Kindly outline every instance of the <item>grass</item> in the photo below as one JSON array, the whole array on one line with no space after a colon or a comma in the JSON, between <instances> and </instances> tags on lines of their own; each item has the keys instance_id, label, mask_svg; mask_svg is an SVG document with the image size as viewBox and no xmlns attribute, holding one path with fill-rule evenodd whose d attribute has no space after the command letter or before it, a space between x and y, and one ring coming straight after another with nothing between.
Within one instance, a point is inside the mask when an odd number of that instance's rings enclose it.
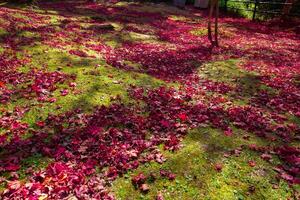
<instances>
[{"instance_id":1,"label":"grass","mask_svg":"<svg viewBox=\"0 0 300 200\"><path fill-rule=\"evenodd\" d=\"M222 131L209 127L205 128L201 128L190 131L190 132L183 142L183 147L180 151L173 153L167 152L163 152L167 159L167 161L161 165L155 162L150 163L140 167L135 171L130 172L123 177L115 181L112 188L118 199L154 199L160 192L165 199L229 199L268 199L273 200L290 198L292 194L288 184L283 181L277 181L276 174L272 169L272 165L257 158L257 154L251 151L245 150L238 156L224 157L224 153L228 153L231 150L239 148L241 144L249 144L253 143L266 145L265 141L260 140L254 136L248 141L244 141L243 136L250 134L237 129L235 129L233 137L224 137ZM155 173L155 181L147 180L150 188L149 193L144 193L134 187L131 182L131 177L141 172L148 176ZM171 181L159 175L159 169L169 170L176 174L176 179ZM216 171L214 167L215 163L222 163L223 167L221 172ZM252 167L247 163L251 160L256 161L256 166ZM278 189L274 189L274 185L278 185Z\"/></svg>"},{"instance_id":2,"label":"grass","mask_svg":"<svg viewBox=\"0 0 300 200\"><path fill-rule=\"evenodd\" d=\"M32 125L37 121L45 119L49 113L56 114L62 113L70 110L79 107L85 111L91 111L96 106L104 105L106 106L110 105L112 99L114 99L119 95L125 104L132 103L134 102L128 97L128 88L131 86L142 86L148 88L155 88L166 84L165 82L143 73L133 72L123 70L114 68L108 65L101 59L82 58L71 55L66 51L48 47L37 43L36 45L23 47L23 49L34 58L31 63L19 69L20 72L28 72L32 67L36 67L39 69L53 71L60 70L65 73L76 75L76 81L78 94L74 95L60 96L60 90L68 87L62 84L60 85L58 90L53 94L56 99L57 97L57 102L53 103L45 103L41 108L36 100L30 100L18 99L13 103L6 106L7 109L12 109L18 105L31 105L31 109L22 120ZM57 105L61 107L61 109L57 109Z\"/></svg>"},{"instance_id":3,"label":"grass","mask_svg":"<svg viewBox=\"0 0 300 200\"><path fill-rule=\"evenodd\" d=\"M200 29L196 29L191 31L190 33L197 36L203 36L208 34L208 30L206 28L202 28Z\"/></svg>"},{"instance_id":4,"label":"grass","mask_svg":"<svg viewBox=\"0 0 300 200\"><path fill-rule=\"evenodd\" d=\"M242 92L231 91L228 95L224 95L238 105L247 105L252 97L259 92L263 90L268 92L270 94L274 94L278 93L278 91L264 84L260 80L260 76L258 73L251 71L247 71L240 68L239 65L242 61L239 59L230 59L223 61L219 61L207 63L201 66L198 71L199 77L217 82L222 82L234 88L240 88Z\"/></svg>"},{"instance_id":5,"label":"grass","mask_svg":"<svg viewBox=\"0 0 300 200\"><path fill-rule=\"evenodd\" d=\"M49 114L57 114L66 112L76 108L80 108L85 112L92 112L95 106L109 106L117 96L122 99L122 103L126 104L135 103L128 95L128 89L132 86L142 86L146 88L153 88L168 84L144 73L132 72L114 68L108 65L101 59L80 58L76 56L71 55L66 51L54 48L50 48L38 42L31 46L25 46L21 48L34 58L31 63L18 69L21 72L28 72L33 67L43 70L54 71L60 70L65 73L76 75L76 89L79 94L72 94L65 96L61 96L59 91L68 85L60 84L58 90L54 92L53 97L57 98L56 103L45 103L41 104L35 100L28 100L16 98L14 101L4 106L5 110L12 110L18 106L30 106L30 110L22 117L22 122L28 123L30 128L35 128L35 123L41 120L45 120ZM20 179L26 180L29 177L26 171L30 166L33 170L40 170L46 167L52 160L37 154L22 161L21 168L18 172ZM21 136L24 138L32 137L31 133L29 132ZM5 185L0 184L0 192L4 189ZM20 54L20 58L24 55ZM4 175L9 177L9 174Z\"/></svg>"}]
</instances>

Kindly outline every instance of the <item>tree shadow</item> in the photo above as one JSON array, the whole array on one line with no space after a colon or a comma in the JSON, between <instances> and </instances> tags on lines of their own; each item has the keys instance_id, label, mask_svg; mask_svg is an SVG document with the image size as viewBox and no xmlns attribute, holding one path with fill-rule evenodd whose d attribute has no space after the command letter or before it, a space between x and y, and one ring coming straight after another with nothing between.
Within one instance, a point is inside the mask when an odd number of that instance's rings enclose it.
<instances>
[{"instance_id":1,"label":"tree shadow","mask_svg":"<svg viewBox=\"0 0 300 200\"><path fill-rule=\"evenodd\" d=\"M102 35L106 33L116 33L114 39L123 44L127 42L122 36L122 31L116 31L110 28L106 29L102 27L99 29L98 19L100 18L101 24L104 18L106 22L127 23L146 25L156 28L160 28L160 23L167 20L168 14L158 13L146 13L137 11L135 6L129 6L125 8L113 7L107 7L97 4L89 4L80 2L68 1L67 2L41 3L40 8L46 11L54 11L59 13L59 15L68 13L69 17L87 16L90 17L92 16L91 20L92 25L87 28L82 33L82 28L78 27L78 25L72 24L72 20L63 20L54 25L52 24L42 26L25 28L25 30L41 34L39 41L47 43L54 46L60 43L68 45L70 41L62 41L56 35L67 36L76 28L81 29L76 38L72 39L76 44L82 44L86 39L86 35ZM152 56L153 61L147 59L148 55L144 53L141 57L149 63L144 62L139 64L144 64L147 70L142 70L139 72L147 73L154 76L167 79L167 78L171 79L177 76L183 76L191 73L196 66L190 65L195 61L201 59L202 62L207 58L210 53L210 47L193 45L189 48L179 49L177 52L173 50L163 52L167 55L156 54ZM131 69L127 66L120 66L119 62L124 59L130 61L137 61L136 59L128 58L123 51L125 49L121 47L115 51L120 53L122 55L116 55L122 60L108 61L115 67L122 67L125 69ZM176 30L179 24L170 24L167 25L169 30ZM158 42L172 42L167 39L161 38ZM179 43L185 45L191 45L191 41ZM172 67L168 62L174 63ZM111 15L111 9L115 9ZM62 30L56 30L58 26ZM30 42L34 42L33 38Z\"/></svg>"},{"instance_id":2,"label":"tree shadow","mask_svg":"<svg viewBox=\"0 0 300 200\"><path fill-rule=\"evenodd\" d=\"M138 154L148 150L146 139L146 133L153 127L148 125L155 124L160 120L155 118L158 111L154 109L153 115L148 118L142 117L130 108L121 104L108 107L97 108L91 115L86 115L82 113L76 108L84 106L91 106L87 98L93 97L95 93L99 88L99 84L95 83L92 87L87 90L87 94L72 103L74 110L57 116L50 115L46 121L46 126L32 130L33 137L23 140L14 139L2 147L0 166L1 171L17 171L13 167L20 164L24 159L32 155L37 154L52 158L57 161L71 161L81 166L91 160L97 164L92 164L92 168L98 165L102 167L114 167L121 173L135 166L131 163L137 159L123 155L131 150L138 149ZM187 45L183 48L178 48L174 49L170 48L165 49L163 45L158 45L135 43L130 42L123 44L123 46L115 49L111 57L107 58L108 63L117 68L144 73L163 79L173 80L184 79L194 72L194 71L200 63L210 60L211 52L209 47L205 45L199 46L200 40L195 44L191 44L191 40L179 42L179 45ZM152 14L146 15L147 20L141 19L135 19L142 15L142 13L127 10L125 13L129 14L130 18L124 19L122 11L111 16L108 8L97 7L91 11L88 7L78 11L68 4L62 3L50 8L65 16L72 17L84 15L85 16L94 16L97 12L101 12L95 16L102 16L107 20L117 22L132 22L140 24L146 23L151 25L159 23L166 18ZM246 75L240 81L243 92L247 97L255 94L257 86L260 84L260 80L256 76ZM266 55L258 55L255 49L247 50L243 50L233 47L225 49L222 53L226 52L230 54L241 53L238 55L243 55L253 59L257 57L262 60L268 60L273 57ZM209 144L206 150L214 158L216 153L224 151L223 145ZM214 109L210 114L216 122L226 115ZM119 62L124 60L130 61L140 64L142 68L134 69L126 64ZM275 65L280 60L288 62L288 57L285 55L271 61ZM32 29L38 32L42 32L46 30L54 30L50 27L46 26L39 29ZM69 25L69 21L62 21L60 25L63 29ZM175 30L178 26L170 23L169 30ZM62 59L63 62L74 62L67 57ZM154 141L155 146L163 142L161 141ZM172 42L172 38L165 38L165 41ZM169 101L161 103L158 99L159 103L169 105ZM124 43L121 37L118 42ZM49 5L45 5L45 9L49 9ZM167 129L160 124L162 130ZM222 122L219 128L224 128ZM130 146L130 149L121 149ZM274 51L270 53L275 54L278 52ZM270 52L270 48L264 49ZM161 109L166 111L168 107ZM161 134L173 134L164 132ZM80 59L78 64L83 63ZM130 53L126 48L131 49ZM193 63L197 61L197 65Z\"/></svg>"}]
</instances>

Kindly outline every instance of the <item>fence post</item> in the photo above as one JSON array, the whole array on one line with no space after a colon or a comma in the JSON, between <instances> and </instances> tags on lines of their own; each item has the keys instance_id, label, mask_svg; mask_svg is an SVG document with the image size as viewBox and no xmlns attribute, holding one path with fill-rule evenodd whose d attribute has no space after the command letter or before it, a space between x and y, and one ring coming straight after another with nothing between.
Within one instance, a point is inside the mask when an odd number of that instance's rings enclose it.
<instances>
[{"instance_id":1,"label":"fence post","mask_svg":"<svg viewBox=\"0 0 300 200\"><path fill-rule=\"evenodd\" d=\"M258 7L259 0L255 0L255 6L253 12L252 20L254 21L255 19L256 14L257 10L257 5Z\"/></svg>"}]
</instances>

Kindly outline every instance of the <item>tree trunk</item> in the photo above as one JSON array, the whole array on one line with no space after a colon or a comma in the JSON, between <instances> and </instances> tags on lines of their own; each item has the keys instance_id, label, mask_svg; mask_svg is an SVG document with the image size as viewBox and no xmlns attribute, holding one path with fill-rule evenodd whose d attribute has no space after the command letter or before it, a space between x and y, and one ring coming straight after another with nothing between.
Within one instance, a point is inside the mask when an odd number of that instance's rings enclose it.
<instances>
[{"instance_id":1,"label":"tree trunk","mask_svg":"<svg viewBox=\"0 0 300 200\"><path fill-rule=\"evenodd\" d=\"M212 47L215 46L219 46L218 37L218 26L219 8L219 4L218 0L210 0L210 7L208 21L208 38L211 43ZM213 17L213 13L215 15L214 32L214 41L213 39L211 27L211 22Z\"/></svg>"},{"instance_id":2,"label":"tree trunk","mask_svg":"<svg viewBox=\"0 0 300 200\"><path fill-rule=\"evenodd\" d=\"M209 17L208 20L208 38L212 45L213 45L212 34L211 27L211 23L214 6L213 8L213 0L211 0L210 3Z\"/></svg>"},{"instance_id":3,"label":"tree trunk","mask_svg":"<svg viewBox=\"0 0 300 200\"><path fill-rule=\"evenodd\" d=\"M284 2L289 4L284 5L283 9L282 10L282 15L285 16L289 14L293 6L293 4L297 1L295 0L286 0L286 2Z\"/></svg>"},{"instance_id":4,"label":"tree trunk","mask_svg":"<svg viewBox=\"0 0 300 200\"><path fill-rule=\"evenodd\" d=\"M215 44L218 48L219 45L218 38L218 25L219 11L219 2L220 1L216 0L216 6L215 10L216 8L215 15Z\"/></svg>"}]
</instances>

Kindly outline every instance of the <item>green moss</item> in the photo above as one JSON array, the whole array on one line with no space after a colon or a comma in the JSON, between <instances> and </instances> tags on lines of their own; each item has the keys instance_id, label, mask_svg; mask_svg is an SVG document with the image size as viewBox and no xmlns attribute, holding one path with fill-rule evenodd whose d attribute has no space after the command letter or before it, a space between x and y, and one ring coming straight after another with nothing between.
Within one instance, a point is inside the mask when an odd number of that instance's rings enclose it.
<instances>
[{"instance_id":1,"label":"green moss","mask_svg":"<svg viewBox=\"0 0 300 200\"><path fill-rule=\"evenodd\" d=\"M171 16L178 17L175 15L186 15L187 13L187 12L181 9L178 9L178 8L171 5L163 4L157 4L156 6L152 6L154 5L150 3L132 3L133 6L134 4L139 6L138 8L139 12L157 13L159 13L164 16L168 16L171 14L173 15ZM130 10L136 10L136 7L130 6L126 7Z\"/></svg>"},{"instance_id":2,"label":"green moss","mask_svg":"<svg viewBox=\"0 0 300 200\"><path fill-rule=\"evenodd\" d=\"M29 31L22 31L19 35L19 36L29 38L35 38L39 37L39 34L38 33L34 33Z\"/></svg>"},{"instance_id":3,"label":"green moss","mask_svg":"<svg viewBox=\"0 0 300 200\"><path fill-rule=\"evenodd\" d=\"M126 40L130 41L135 40L133 41L138 41L149 42L157 40L156 36L152 35L142 34L141 33L129 32L127 36L126 34L124 37L125 42Z\"/></svg>"},{"instance_id":4,"label":"green moss","mask_svg":"<svg viewBox=\"0 0 300 200\"><path fill-rule=\"evenodd\" d=\"M159 40L156 36L150 34L144 34L133 32L116 32L107 34L101 36L103 40L104 40L106 44L114 48L117 47L118 47L124 42L135 42L154 43L162 43L164 44L165 42Z\"/></svg>"},{"instance_id":5,"label":"green moss","mask_svg":"<svg viewBox=\"0 0 300 200\"><path fill-rule=\"evenodd\" d=\"M207 63L199 67L199 73L198 71L199 76L205 78L217 81L221 81L223 82L230 83L234 82L236 78L241 77L250 73L243 70L239 68L238 67L239 60L235 59L228 59L230 60L211 62L212 63Z\"/></svg>"},{"instance_id":6,"label":"green moss","mask_svg":"<svg viewBox=\"0 0 300 200\"><path fill-rule=\"evenodd\" d=\"M120 7L126 7L131 4L128 2L117 2L119 3L114 4L115 6Z\"/></svg>"},{"instance_id":7,"label":"green moss","mask_svg":"<svg viewBox=\"0 0 300 200\"><path fill-rule=\"evenodd\" d=\"M51 25L52 26L56 26L60 25L60 23L63 18L58 15L55 14L57 13L51 13L53 14L48 16L51 18L47 21L49 25L50 23ZM49 14L48 12L47 14Z\"/></svg>"},{"instance_id":8,"label":"green moss","mask_svg":"<svg viewBox=\"0 0 300 200\"><path fill-rule=\"evenodd\" d=\"M0 54L4 52L4 48L0 46Z\"/></svg>"},{"instance_id":9,"label":"green moss","mask_svg":"<svg viewBox=\"0 0 300 200\"><path fill-rule=\"evenodd\" d=\"M256 72L248 71L244 70L239 67L240 59L230 59L223 61L218 61L204 64L200 66L198 72L199 76L204 79L208 79L217 82L222 82L234 88L238 88L239 91L232 90L227 94L223 96L230 100L236 105L245 105L249 104L250 99L262 90L267 92L271 95L274 95L278 93L278 91L264 84L260 80L260 76Z\"/></svg>"},{"instance_id":10,"label":"green moss","mask_svg":"<svg viewBox=\"0 0 300 200\"><path fill-rule=\"evenodd\" d=\"M22 120L32 125L34 125L36 121L46 119L49 113L56 114L62 113L79 107L85 111L91 111L96 106L104 105L106 106L110 105L111 101L117 97L121 97L123 104L133 103L133 100L129 96L127 90L132 85L141 86L147 88L154 88L162 85L166 85L166 83L150 76L146 74L123 70L114 68L108 65L102 59L83 58L71 55L66 51L55 49L40 45L37 45L33 47L25 47L28 53L34 58L31 63L18 69L23 72L29 71L33 66L43 70L55 71L60 70L65 73L75 75L77 84L76 89L79 94L73 94L71 90L67 96L60 96L60 90L68 87L67 85L61 84L57 90L53 95L57 100L55 103L43 103L41 107L36 100L30 100L18 99L12 104L6 105L9 110L18 105L30 105L30 111L26 113ZM136 63L130 63L134 67L140 67Z\"/></svg>"},{"instance_id":11,"label":"green moss","mask_svg":"<svg viewBox=\"0 0 300 200\"><path fill-rule=\"evenodd\" d=\"M18 172L18 175L19 173L21 179L25 179L27 177L26 172L29 169L27 168L32 168L34 170L42 169L47 167L51 161L51 159L45 157L40 154L35 154L31 156L26 158L27 159L22 160L21 164L21 168Z\"/></svg>"},{"instance_id":12,"label":"green moss","mask_svg":"<svg viewBox=\"0 0 300 200\"><path fill-rule=\"evenodd\" d=\"M245 17L249 19L252 19L253 13L254 12L250 11L254 9L254 3L248 3L232 2L228 2L227 4L228 8L237 8L235 9L231 9L229 10L243 17Z\"/></svg>"},{"instance_id":13,"label":"green moss","mask_svg":"<svg viewBox=\"0 0 300 200\"><path fill-rule=\"evenodd\" d=\"M178 15L172 15L167 18L174 20L175 21L186 21L189 19L187 17Z\"/></svg>"},{"instance_id":14,"label":"green moss","mask_svg":"<svg viewBox=\"0 0 300 200\"><path fill-rule=\"evenodd\" d=\"M289 115L288 118L289 116L289 121L298 125L299 127L300 125L300 118L293 115Z\"/></svg>"},{"instance_id":15,"label":"green moss","mask_svg":"<svg viewBox=\"0 0 300 200\"><path fill-rule=\"evenodd\" d=\"M192 34L198 36L202 36L207 35L207 32L208 34L207 28L202 28L198 29L195 29L189 32Z\"/></svg>"},{"instance_id":16,"label":"green moss","mask_svg":"<svg viewBox=\"0 0 300 200\"><path fill-rule=\"evenodd\" d=\"M8 34L9 33L5 30L7 29L1 28L0 28L0 37L2 37ZM0 22L1 22L1 21L0 20Z\"/></svg>"},{"instance_id":17,"label":"green moss","mask_svg":"<svg viewBox=\"0 0 300 200\"><path fill-rule=\"evenodd\" d=\"M231 156L227 158L222 155L243 145L253 143L260 145L266 145L266 142L252 135L248 141L242 137L249 134L235 128L233 137L224 137L223 132L212 128L204 128L196 129L190 132L183 142L183 148L175 153L167 152L163 152L168 161L161 165L154 162L143 165L133 172L130 172L123 177L116 180L113 184L112 190L119 199L154 199L160 191L166 199L241 199L285 199L292 196L292 191L285 182L278 182L276 178L276 174L272 169L272 165L258 158L256 153L244 149L239 156ZM149 194L143 194L132 185L131 181L131 177L141 172L146 175L155 174L156 178L154 182L148 181L150 188ZM176 174L176 178L173 182L162 177L158 174L160 169L169 170ZM214 168L215 163L222 163L223 167L222 172L217 172ZM251 168L248 163L249 159L255 161L257 166ZM273 184L277 184L279 189L273 189Z\"/></svg>"}]
</instances>

